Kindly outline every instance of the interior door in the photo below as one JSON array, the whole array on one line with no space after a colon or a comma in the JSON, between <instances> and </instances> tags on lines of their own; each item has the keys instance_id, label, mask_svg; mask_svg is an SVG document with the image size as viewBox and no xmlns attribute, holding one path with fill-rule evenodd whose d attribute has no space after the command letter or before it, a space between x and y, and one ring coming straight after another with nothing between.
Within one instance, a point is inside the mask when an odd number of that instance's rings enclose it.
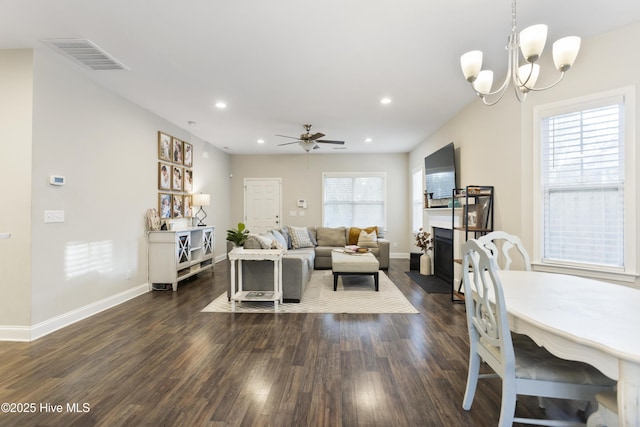
<instances>
[{"instance_id":1,"label":"interior door","mask_svg":"<svg viewBox=\"0 0 640 427\"><path fill-rule=\"evenodd\" d=\"M245 207L245 226L253 233L258 234L281 226L281 196L282 186L280 178L247 178L244 183Z\"/></svg>"}]
</instances>

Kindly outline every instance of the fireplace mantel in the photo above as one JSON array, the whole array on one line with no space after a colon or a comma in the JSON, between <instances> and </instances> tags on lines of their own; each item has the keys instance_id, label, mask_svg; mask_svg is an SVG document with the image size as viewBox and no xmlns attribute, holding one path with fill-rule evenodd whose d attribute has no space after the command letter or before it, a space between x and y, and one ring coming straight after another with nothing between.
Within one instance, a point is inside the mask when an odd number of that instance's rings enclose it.
<instances>
[{"instance_id":1,"label":"fireplace mantel","mask_svg":"<svg viewBox=\"0 0 640 427\"><path fill-rule=\"evenodd\" d=\"M426 224L426 228L435 228L452 229L452 215L451 208L428 208L424 210L424 224ZM463 207L454 208L454 216L455 226L458 227L462 224Z\"/></svg>"}]
</instances>

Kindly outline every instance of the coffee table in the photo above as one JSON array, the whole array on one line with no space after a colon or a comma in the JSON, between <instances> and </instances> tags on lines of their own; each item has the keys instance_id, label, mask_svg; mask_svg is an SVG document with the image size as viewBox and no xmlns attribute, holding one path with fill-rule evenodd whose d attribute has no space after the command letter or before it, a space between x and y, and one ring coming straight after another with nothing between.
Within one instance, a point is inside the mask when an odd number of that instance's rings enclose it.
<instances>
[{"instance_id":1,"label":"coffee table","mask_svg":"<svg viewBox=\"0 0 640 427\"><path fill-rule=\"evenodd\" d=\"M343 252L342 250L336 250L331 253L332 259L332 267L334 282L334 291L337 290L338 277L341 275L371 275L374 277L375 291L379 291L379 263L375 256L371 253L365 253L361 254L357 253L352 254Z\"/></svg>"}]
</instances>

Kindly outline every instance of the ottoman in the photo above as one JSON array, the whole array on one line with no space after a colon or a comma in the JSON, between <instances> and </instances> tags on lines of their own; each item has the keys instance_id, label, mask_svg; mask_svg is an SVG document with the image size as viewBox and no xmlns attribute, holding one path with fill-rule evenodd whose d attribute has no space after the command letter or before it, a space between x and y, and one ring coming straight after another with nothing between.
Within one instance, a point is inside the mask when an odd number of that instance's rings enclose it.
<instances>
[{"instance_id":1,"label":"ottoman","mask_svg":"<svg viewBox=\"0 0 640 427\"><path fill-rule=\"evenodd\" d=\"M334 251L331 253L332 261L332 267L334 282L334 291L337 290L338 277L341 275L370 275L374 276L375 290L379 291L379 263L375 256L371 253L357 254L348 254L341 251Z\"/></svg>"}]
</instances>

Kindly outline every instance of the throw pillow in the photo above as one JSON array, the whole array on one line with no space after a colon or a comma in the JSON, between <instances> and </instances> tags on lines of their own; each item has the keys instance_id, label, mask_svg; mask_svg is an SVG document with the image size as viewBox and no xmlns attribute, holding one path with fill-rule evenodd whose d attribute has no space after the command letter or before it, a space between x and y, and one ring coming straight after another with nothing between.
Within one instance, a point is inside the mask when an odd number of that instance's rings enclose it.
<instances>
[{"instance_id":1,"label":"throw pillow","mask_svg":"<svg viewBox=\"0 0 640 427\"><path fill-rule=\"evenodd\" d=\"M283 236L287 243L286 246L287 249L292 249L292 245L291 238L288 231L287 227L284 227L279 230L280 232Z\"/></svg>"},{"instance_id":2,"label":"throw pillow","mask_svg":"<svg viewBox=\"0 0 640 427\"><path fill-rule=\"evenodd\" d=\"M295 249L302 248L306 248L313 247L310 237L309 233L306 227L287 226L292 243L292 247Z\"/></svg>"},{"instance_id":3,"label":"throw pillow","mask_svg":"<svg viewBox=\"0 0 640 427\"><path fill-rule=\"evenodd\" d=\"M272 240L274 240L270 238L265 235L261 235L255 234L250 233L247 237L247 241L252 240L256 241L261 249L269 249L271 248ZM245 246L246 248L246 243Z\"/></svg>"},{"instance_id":4,"label":"throw pillow","mask_svg":"<svg viewBox=\"0 0 640 427\"><path fill-rule=\"evenodd\" d=\"M373 226L362 229L357 227L351 227L349 231L349 235L348 242L349 245L356 245L359 239L360 233L363 230L367 232L367 233L376 232L376 236L378 233L378 227L376 226Z\"/></svg>"},{"instance_id":5,"label":"throw pillow","mask_svg":"<svg viewBox=\"0 0 640 427\"><path fill-rule=\"evenodd\" d=\"M358 246L368 248L378 248L377 237L375 230L369 233L364 230L363 229L360 233L357 243Z\"/></svg>"},{"instance_id":6,"label":"throw pillow","mask_svg":"<svg viewBox=\"0 0 640 427\"><path fill-rule=\"evenodd\" d=\"M271 232L275 240L280 244L283 249L288 249L288 244L287 239L280 231L273 229Z\"/></svg>"},{"instance_id":7,"label":"throw pillow","mask_svg":"<svg viewBox=\"0 0 640 427\"><path fill-rule=\"evenodd\" d=\"M344 227L331 228L327 227L318 227L316 231L317 240L318 246L335 247L342 247L346 246L347 242L346 237L346 228Z\"/></svg>"}]
</instances>

